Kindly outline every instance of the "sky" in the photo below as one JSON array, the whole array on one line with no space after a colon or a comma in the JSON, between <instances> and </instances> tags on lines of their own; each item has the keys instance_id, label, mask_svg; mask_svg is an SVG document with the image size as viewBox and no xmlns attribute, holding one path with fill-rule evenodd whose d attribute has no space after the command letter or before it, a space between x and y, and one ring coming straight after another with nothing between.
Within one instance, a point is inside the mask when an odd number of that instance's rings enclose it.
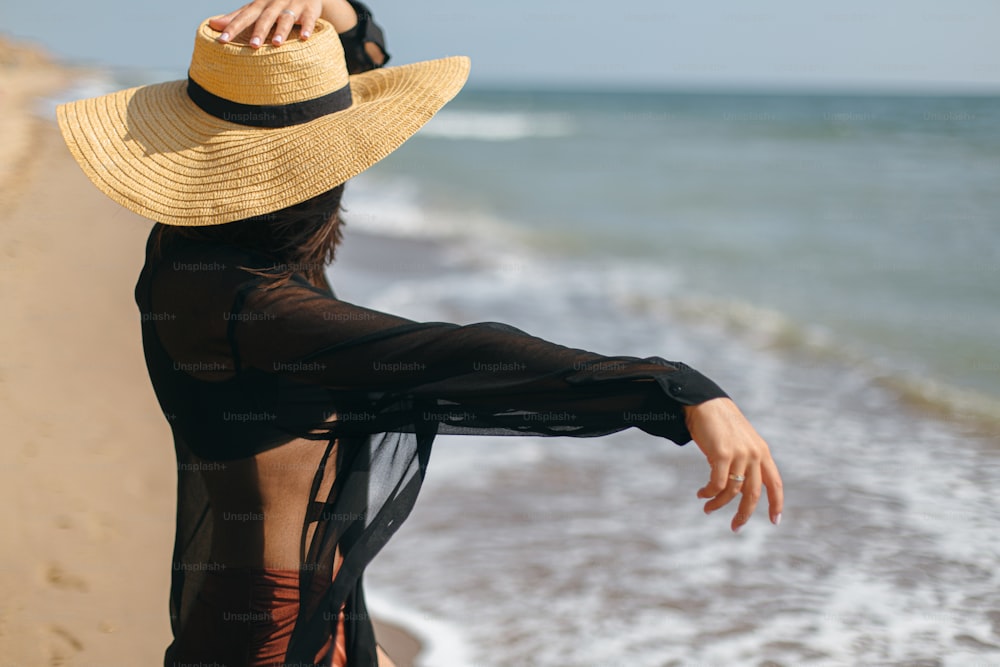
<instances>
[{"instance_id":1,"label":"sky","mask_svg":"<svg viewBox=\"0 0 1000 667\"><path fill-rule=\"evenodd\" d=\"M592 0L506 0L502 3L471 0L368 0L376 19L385 29L393 65L456 54L470 55L473 65L470 86L520 86L550 88L856 90L875 92L1000 92L1000 41L995 34L1000 22L1000 0L838 0L832 3L803 0L709 0L629 0L623 3ZM234 9L239 4L210 0L176 0L152 3L142 0L48 0L41 11L35 3L4 0L0 9L0 32L38 42L59 57L72 62L156 70L160 79L184 77L189 60L195 27L202 18Z\"/></svg>"}]
</instances>

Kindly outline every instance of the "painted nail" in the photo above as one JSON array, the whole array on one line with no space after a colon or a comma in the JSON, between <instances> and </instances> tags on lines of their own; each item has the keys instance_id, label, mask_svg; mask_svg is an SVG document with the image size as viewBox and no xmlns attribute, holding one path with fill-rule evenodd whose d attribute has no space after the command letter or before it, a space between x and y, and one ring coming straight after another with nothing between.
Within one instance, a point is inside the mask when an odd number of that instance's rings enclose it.
<instances>
[{"instance_id":1,"label":"painted nail","mask_svg":"<svg viewBox=\"0 0 1000 667\"><path fill-rule=\"evenodd\" d=\"M261 43L261 39L258 37L253 37L250 41L250 45L254 47L258 47Z\"/></svg>"},{"instance_id":2,"label":"painted nail","mask_svg":"<svg viewBox=\"0 0 1000 667\"><path fill-rule=\"evenodd\" d=\"M733 532L738 534L741 530L742 528L742 526L738 526L734 528L733 527Z\"/></svg>"},{"instance_id":3,"label":"painted nail","mask_svg":"<svg viewBox=\"0 0 1000 667\"><path fill-rule=\"evenodd\" d=\"M283 40L282 36L276 34L272 41L276 45L277 45L281 44Z\"/></svg>"},{"instance_id":4,"label":"painted nail","mask_svg":"<svg viewBox=\"0 0 1000 667\"><path fill-rule=\"evenodd\" d=\"M301 39L308 39L311 33L308 31L301 31L300 35Z\"/></svg>"},{"instance_id":5,"label":"painted nail","mask_svg":"<svg viewBox=\"0 0 1000 667\"><path fill-rule=\"evenodd\" d=\"M782 514L780 513L776 515L776 516L773 523L776 526L780 525Z\"/></svg>"},{"instance_id":6,"label":"painted nail","mask_svg":"<svg viewBox=\"0 0 1000 667\"><path fill-rule=\"evenodd\" d=\"M224 32L219 36L218 40L222 42L225 42L229 41L230 37L229 33Z\"/></svg>"}]
</instances>

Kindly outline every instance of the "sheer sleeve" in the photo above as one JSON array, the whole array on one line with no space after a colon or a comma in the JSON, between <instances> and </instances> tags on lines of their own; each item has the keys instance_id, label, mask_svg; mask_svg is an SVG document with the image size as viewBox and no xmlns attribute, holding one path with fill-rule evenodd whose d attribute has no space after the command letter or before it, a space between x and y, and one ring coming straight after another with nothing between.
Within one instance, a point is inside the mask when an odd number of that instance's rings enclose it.
<instances>
[{"instance_id":1,"label":"sheer sleeve","mask_svg":"<svg viewBox=\"0 0 1000 667\"><path fill-rule=\"evenodd\" d=\"M355 74L378 68L386 64L390 58L386 45L384 33L380 26L376 24L368 7L364 4L355 0L348 0L358 16L358 22L355 26L339 35L344 49L346 63L350 74ZM382 63L375 63L365 48L365 43L373 43L380 49L383 55Z\"/></svg>"},{"instance_id":2,"label":"sheer sleeve","mask_svg":"<svg viewBox=\"0 0 1000 667\"><path fill-rule=\"evenodd\" d=\"M490 321L464 325L439 322L417 322L338 300L331 294L297 281L266 290L260 279L246 285L234 306L234 356L243 369L282 376L296 384L322 386L344 413L328 427L343 435L411 429L415 423L435 422L439 433L486 431L496 434L593 436L606 434L634 426L682 445L691 439L684 421L683 407L726 395L714 382L684 364L653 357L606 356L549 342L508 325Z\"/></svg>"}]
</instances>

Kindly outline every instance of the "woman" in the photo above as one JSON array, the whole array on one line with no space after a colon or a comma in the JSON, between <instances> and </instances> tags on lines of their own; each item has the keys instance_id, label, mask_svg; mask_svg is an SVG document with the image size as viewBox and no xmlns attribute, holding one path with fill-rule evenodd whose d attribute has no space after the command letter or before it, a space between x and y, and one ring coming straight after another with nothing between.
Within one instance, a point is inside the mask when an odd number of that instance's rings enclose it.
<instances>
[{"instance_id":1,"label":"woman","mask_svg":"<svg viewBox=\"0 0 1000 667\"><path fill-rule=\"evenodd\" d=\"M659 358L609 357L556 345L502 324L418 323L337 300L323 273L341 238L340 200L344 182L393 151L460 90L468 74L468 60L459 56L387 69L384 39L365 6L340 0L263 0L199 26L188 80L141 87L59 107L59 124L72 154L97 187L128 209L155 220L136 290L147 365L161 407L172 428L178 465L178 501L171 599L173 642L165 654L165 665L391 664L377 647L365 606L361 574L408 514L419 490L436 433L594 437L634 426L682 445L694 438L711 465L710 480L698 493L710 513L743 496L730 526L736 531L748 521L765 486L772 523L779 523L782 504L781 480L767 446L720 387L688 366Z\"/></svg>"}]
</instances>

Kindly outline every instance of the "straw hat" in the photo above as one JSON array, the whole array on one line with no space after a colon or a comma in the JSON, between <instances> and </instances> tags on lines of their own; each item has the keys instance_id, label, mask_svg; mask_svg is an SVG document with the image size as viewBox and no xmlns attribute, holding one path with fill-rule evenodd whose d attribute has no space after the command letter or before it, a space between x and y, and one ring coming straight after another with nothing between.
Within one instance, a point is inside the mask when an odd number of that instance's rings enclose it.
<instances>
[{"instance_id":1,"label":"straw hat","mask_svg":"<svg viewBox=\"0 0 1000 667\"><path fill-rule=\"evenodd\" d=\"M340 40L331 23L319 19L309 40L300 40L296 29L283 46L254 49L244 43L220 43L206 20L198 29L188 80L158 83L58 106L58 123L68 147L88 177L101 191L126 208L145 217L170 225L197 226L223 223L278 210L318 195L362 172L400 146L460 90L469 75L470 59L460 56L379 69L349 76Z\"/></svg>"}]
</instances>

